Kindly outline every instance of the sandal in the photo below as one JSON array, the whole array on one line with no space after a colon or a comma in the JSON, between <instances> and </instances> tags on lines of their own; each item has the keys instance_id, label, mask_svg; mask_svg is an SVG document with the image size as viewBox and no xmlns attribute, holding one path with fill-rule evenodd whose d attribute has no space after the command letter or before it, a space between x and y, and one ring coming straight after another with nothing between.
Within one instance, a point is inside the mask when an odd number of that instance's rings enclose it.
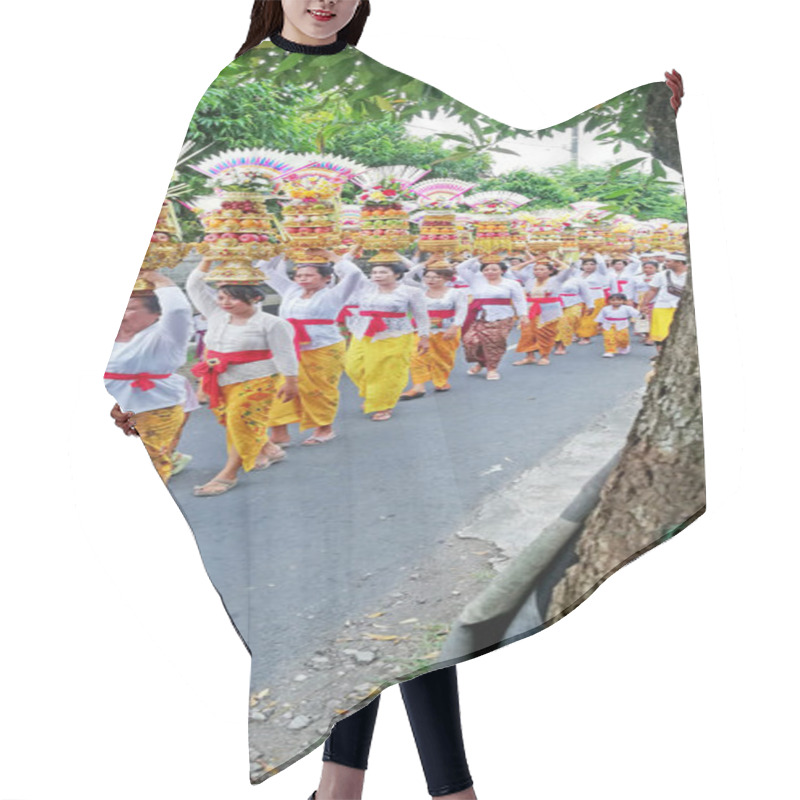
<instances>
[{"instance_id":1,"label":"sandal","mask_svg":"<svg viewBox=\"0 0 800 800\"><path fill-rule=\"evenodd\" d=\"M405 393L401 394L399 399L402 401L406 401L420 398L425 396L425 391L420 392L413 392Z\"/></svg>"},{"instance_id":2,"label":"sandal","mask_svg":"<svg viewBox=\"0 0 800 800\"><path fill-rule=\"evenodd\" d=\"M535 359L526 358L521 360L513 362L512 363L513 366L532 365L537 363Z\"/></svg>"},{"instance_id":3,"label":"sandal","mask_svg":"<svg viewBox=\"0 0 800 800\"><path fill-rule=\"evenodd\" d=\"M450 391L451 387L449 383L447 383L442 386L438 387L434 387L435 392L445 392Z\"/></svg>"},{"instance_id":4,"label":"sandal","mask_svg":"<svg viewBox=\"0 0 800 800\"><path fill-rule=\"evenodd\" d=\"M256 462L253 468L254 471L258 471L263 470L268 468L272 465L281 461L285 459L287 454L282 449L280 455L276 455L268 458L265 462Z\"/></svg>"},{"instance_id":5,"label":"sandal","mask_svg":"<svg viewBox=\"0 0 800 800\"><path fill-rule=\"evenodd\" d=\"M195 486L193 490L193 495L198 497L213 496L217 496L225 493L236 486L238 482L238 479L230 480L215 478L201 486ZM209 488L215 485L221 488L214 489Z\"/></svg>"},{"instance_id":6,"label":"sandal","mask_svg":"<svg viewBox=\"0 0 800 800\"><path fill-rule=\"evenodd\" d=\"M483 368L479 363L468 369L467 372L468 375L476 375L481 372Z\"/></svg>"},{"instance_id":7,"label":"sandal","mask_svg":"<svg viewBox=\"0 0 800 800\"><path fill-rule=\"evenodd\" d=\"M323 444L329 442L335 438L337 434L333 431L326 436L321 436L313 435L308 438L301 443L304 445L314 445Z\"/></svg>"},{"instance_id":8,"label":"sandal","mask_svg":"<svg viewBox=\"0 0 800 800\"><path fill-rule=\"evenodd\" d=\"M501 376L497 371L493 370L492 370L487 373L486 380L501 380Z\"/></svg>"},{"instance_id":9,"label":"sandal","mask_svg":"<svg viewBox=\"0 0 800 800\"><path fill-rule=\"evenodd\" d=\"M392 413L391 411L380 411L373 414L371 418L372 421L386 421L391 419Z\"/></svg>"}]
</instances>

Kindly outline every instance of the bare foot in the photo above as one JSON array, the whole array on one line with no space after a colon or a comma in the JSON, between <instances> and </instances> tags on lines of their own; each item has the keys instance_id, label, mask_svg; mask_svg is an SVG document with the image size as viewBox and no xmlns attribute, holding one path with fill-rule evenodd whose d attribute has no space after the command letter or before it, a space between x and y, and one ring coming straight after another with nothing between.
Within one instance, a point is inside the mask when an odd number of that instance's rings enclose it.
<instances>
[{"instance_id":1,"label":"bare foot","mask_svg":"<svg viewBox=\"0 0 800 800\"><path fill-rule=\"evenodd\" d=\"M579 345L585 345L590 344L590 339L585 337L580 339L579 339L577 343Z\"/></svg>"}]
</instances>

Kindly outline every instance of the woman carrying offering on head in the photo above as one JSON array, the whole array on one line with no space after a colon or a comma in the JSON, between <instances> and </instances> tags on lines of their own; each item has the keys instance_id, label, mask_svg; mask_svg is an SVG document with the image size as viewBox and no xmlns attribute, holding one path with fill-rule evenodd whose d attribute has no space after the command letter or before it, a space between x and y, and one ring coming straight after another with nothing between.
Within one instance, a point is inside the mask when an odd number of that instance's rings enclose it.
<instances>
[{"instance_id":1,"label":"woman carrying offering on head","mask_svg":"<svg viewBox=\"0 0 800 800\"><path fill-rule=\"evenodd\" d=\"M462 339L466 360L473 365L467 372L471 375L478 375L485 367L487 380L500 380L498 366L507 348L507 339L514 325L515 318L527 319L528 309L522 287L516 282L504 278L505 267L496 256L487 256L485 262L479 257L470 258L458 265L457 274L469 285L472 298L462 330Z\"/></svg>"},{"instance_id":2,"label":"woman carrying offering on head","mask_svg":"<svg viewBox=\"0 0 800 800\"><path fill-rule=\"evenodd\" d=\"M313 428L312 434L303 441L306 446L330 442L336 435L332 427L338 410L340 378L344 370L346 344L336 319L360 285L363 274L353 260L357 245L342 256L326 250L308 250L307 261L298 261L292 278L288 276L286 259L279 255L269 261L254 262L264 273L266 283L282 296L278 315L291 324L294 330L296 348L299 358L298 394L292 401L272 404L268 424L271 430L271 441L279 446L291 442L287 426L299 422L301 432ZM331 286L334 270L339 281Z\"/></svg>"},{"instance_id":3,"label":"woman carrying offering on head","mask_svg":"<svg viewBox=\"0 0 800 800\"><path fill-rule=\"evenodd\" d=\"M576 268L567 266L564 262L554 258L544 256L538 258L532 268L532 276L527 279L524 284L529 305L528 320L523 322L520 339L515 352L526 354L523 359L513 362L514 366L537 364L541 366L549 365L549 358L556 340L560 320L563 314L560 293L566 280L575 274ZM534 354L537 350L540 356L537 362Z\"/></svg>"},{"instance_id":4,"label":"woman carrying offering on head","mask_svg":"<svg viewBox=\"0 0 800 800\"><path fill-rule=\"evenodd\" d=\"M119 401L112 414L134 414L129 423L142 440L151 459L162 480L167 483L173 471L173 454L185 419L186 379L176 371L186 363L187 350L192 328L192 310L182 291L167 277L156 271L142 270L140 277L154 287L152 291L135 292L130 298L114 343L104 377L108 391Z\"/></svg>"},{"instance_id":5,"label":"woman carrying offering on head","mask_svg":"<svg viewBox=\"0 0 800 800\"><path fill-rule=\"evenodd\" d=\"M363 401L363 411L371 416L372 421L388 421L406 384L415 341L412 317L416 325L418 337L416 347L417 353L426 353L429 347L430 324L422 290L400 282L405 270L400 257L387 254L380 260L373 260L369 278L360 273L360 286L355 298L358 309L351 324L352 336L345 360L345 371L358 389Z\"/></svg>"},{"instance_id":6,"label":"woman carrying offering on head","mask_svg":"<svg viewBox=\"0 0 800 800\"><path fill-rule=\"evenodd\" d=\"M412 386L400 396L400 400L416 399L425 395L427 382L432 382L436 393L450 390L449 377L454 365L460 340L461 327L466 317L468 304L464 291L448 286L456 274L447 261L430 260L416 268L423 272L424 296L430 323L429 349L425 352L417 352L412 355L410 367ZM410 273L403 281L416 282Z\"/></svg>"},{"instance_id":7,"label":"woman carrying offering on head","mask_svg":"<svg viewBox=\"0 0 800 800\"><path fill-rule=\"evenodd\" d=\"M598 334L598 327L595 321L598 313L606 303L606 299L611 290L611 285L604 258L598 254L581 258L578 263L583 272L582 279L591 297L591 304L584 309L583 315L578 323L576 332L579 337L578 344L585 345L590 343L592 337Z\"/></svg>"},{"instance_id":8,"label":"woman carrying offering on head","mask_svg":"<svg viewBox=\"0 0 800 800\"><path fill-rule=\"evenodd\" d=\"M191 369L202 381L202 388L209 397L209 404L219 421L226 429L227 461L220 471L207 483L194 489L195 496L217 496L236 486L240 467L247 471L264 469L284 456L283 451L268 440L268 418L273 402L292 401L298 394L298 362L294 346L294 332L290 323L260 309L265 296L264 286L250 283L222 284L214 291L204 279L212 260L204 258L187 279L186 290L194 305L208 320L205 358ZM283 375L284 383L279 388L279 374Z\"/></svg>"}]
</instances>

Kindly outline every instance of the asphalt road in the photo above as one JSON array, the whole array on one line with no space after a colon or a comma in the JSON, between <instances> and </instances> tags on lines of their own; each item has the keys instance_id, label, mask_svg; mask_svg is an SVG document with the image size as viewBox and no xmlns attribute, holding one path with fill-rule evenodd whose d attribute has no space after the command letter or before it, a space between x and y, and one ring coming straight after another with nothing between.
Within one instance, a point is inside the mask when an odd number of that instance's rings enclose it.
<instances>
[{"instance_id":1,"label":"asphalt road","mask_svg":"<svg viewBox=\"0 0 800 800\"><path fill-rule=\"evenodd\" d=\"M600 336L590 346L572 346L565 357L552 357L550 367L511 367L516 354L509 351L500 368L503 379L497 382L468 376L460 353L451 381L452 391L399 404L391 422L375 423L360 412L357 392L345 375L342 380L342 398L335 441L318 447L290 447L287 460L264 471L241 475L237 488L217 498L194 498L191 488L212 478L224 461L225 435L206 406L190 415L179 449L194 456L188 468L170 481L170 489L194 531L207 571L234 623L255 655L253 685L266 685L298 658L297 641L307 642L309 656L348 619L370 610L372 603L389 592L404 570L424 561L431 549L462 527L486 497L541 461L544 455L575 434L642 384L655 349L634 344L630 356L603 359Z\"/></svg>"}]
</instances>

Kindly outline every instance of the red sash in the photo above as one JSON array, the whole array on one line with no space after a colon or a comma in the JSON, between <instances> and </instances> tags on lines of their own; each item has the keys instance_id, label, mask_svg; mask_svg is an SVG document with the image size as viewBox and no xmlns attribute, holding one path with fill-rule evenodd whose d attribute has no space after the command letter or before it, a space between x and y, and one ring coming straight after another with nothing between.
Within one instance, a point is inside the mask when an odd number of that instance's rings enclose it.
<instances>
[{"instance_id":1,"label":"red sash","mask_svg":"<svg viewBox=\"0 0 800 800\"><path fill-rule=\"evenodd\" d=\"M552 303L556 302L560 304L561 302L560 297L536 297L534 298L528 297L527 300L530 305L528 317L532 320L539 316L542 310L541 305L543 303Z\"/></svg>"},{"instance_id":2,"label":"red sash","mask_svg":"<svg viewBox=\"0 0 800 800\"><path fill-rule=\"evenodd\" d=\"M336 323L343 325L347 317L353 315L350 309L354 309L358 308L358 304L353 305L345 305L338 314L336 319Z\"/></svg>"},{"instance_id":3,"label":"red sash","mask_svg":"<svg viewBox=\"0 0 800 800\"><path fill-rule=\"evenodd\" d=\"M366 317L371 317L370 321L364 336L371 337L378 333L387 330L387 326L385 320L387 318L402 318L407 317L406 312L372 311L368 311L360 310L360 315Z\"/></svg>"},{"instance_id":4,"label":"red sash","mask_svg":"<svg viewBox=\"0 0 800 800\"><path fill-rule=\"evenodd\" d=\"M300 346L303 344L311 344L311 338L306 328L307 325L330 325L335 324L335 320L331 319L305 319L287 318L287 321L292 324L294 331L294 340L295 350L298 360L301 358L301 351Z\"/></svg>"},{"instance_id":5,"label":"red sash","mask_svg":"<svg viewBox=\"0 0 800 800\"><path fill-rule=\"evenodd\" d=\"M155 374L147 373L125 374L105 372L103 378L114 380L131 380L131 387L140 389L143 391L147 391L155 387L154 379L165 379L171 377L172 373L168 374Z\"/></svg>"},{"instance_id":6,"label":"red sash","mask_svg":"<svg viewBox=\"0 0 800 800\"><path fill-rule=\"evenodd\" d=\"M207 350L205 360L196 364L191 368L191 372L202 379L202 389L209 397L209 404L212 409L220 404L221 395L218 380L219 373L225 372L229 364L240 364L271 359L273 355L271 350L259 350L237 351L225 353Z\"/></svg>"},{"instance_id":7,"label":"red sash","mask_svg":"<svg viewBox=\"0 0 800 800\"><path fill-rule=\"evenodd\" d=\"M466 333L476 320L482 307L486 305L511 305L511 298L475 298L470 302L466 318L462 328L462 335Z\"/></svg>"}]
</instances>

